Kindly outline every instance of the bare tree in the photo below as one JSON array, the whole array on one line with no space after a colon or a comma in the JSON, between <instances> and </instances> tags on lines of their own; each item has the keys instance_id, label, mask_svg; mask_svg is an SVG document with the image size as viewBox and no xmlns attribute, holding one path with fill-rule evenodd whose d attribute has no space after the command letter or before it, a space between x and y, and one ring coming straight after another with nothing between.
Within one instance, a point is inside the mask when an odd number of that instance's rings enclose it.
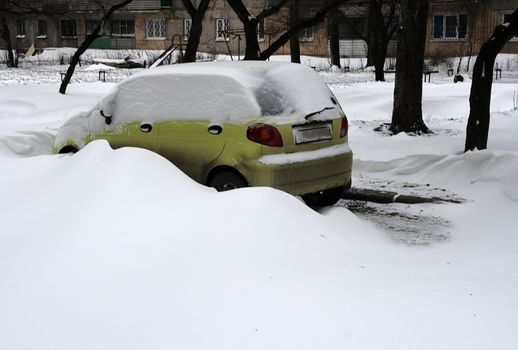
<instances>
[{"instance_id":1,"label":"bare tree","mask_svg":"<svg viewBox=\"0 0 518 350\"><path fill-rule=\"evenodd\" d=\"M252 15L244 4L242 0L226 0L236 14L243 25L245 36L246 48L244 60L260 60L260 55L259 42L257 37L258 23L266 18L276 14L291 0L283 0L273 1L267 6L256 16Z\"/></svg>"},{"instance_id":2,"label":"bare tree","mask_svg":"<svg viewBox=\"0 0 518 350\"><path fill-rule=\"evenodd\" d=\"M258 23L266 18L278 13L294 0L280 0L272 2L272 5L264 9L256 16L252 15L244 4L242 0L226 0L236 13L243 25L245 33L246 48L245 60L266 60L279 49L293 38L298 40L298 33L302 30L306 28L312 27L323 22L328 14L349 0L324 0L310 17L299 19L289 24L277 38L263 52L259 52L259 45L257 35L257 27ZM315 2L307 1L309 7L315 7ZM300 2L301 0L295 1Z\"/></svg>"},{"instance_id":3,"label":"bare tree","mask_svg":"<svg viewBox=\"0 0 518 350\"><path fill-rule=\"evenodd\" d=\"M424 53L427 27L428 7L428 0L400 0L400 18L398 34L395 83L394 94L394 102L390 130L396 134L400 132L430 133L431 132L425 124L422 117L422 81L424 61Z\"/></svg>"},{"instance_id":4,"label":"bare tree","mask_svg":"<svg viewBox=\"0 0 518 350\"><path fill-rule=\"evenodd\" d=\"M394 35L397 29L397 22L395 14L397 0L369 0L368 6L367 31L366 36L363 36L363 40L367 43L369 59L375 68L375 81L385 81L384 73L384 69L388 46L389 42Z\"/></svg>"},{"instance_id":5,"label":"bare tree","mask_svg":"<svg viewBox=\"0 0 518 350\"><path fill-rule=\"evenodd\" d=\"M211 0L201 0L198 5L198 7L195 7L191 0L182 0L183 5L191 18L191 28L189 33L187 45L183 58L183 62L195 62L196 56L202 33L202 27L203 19L207 10Z\"/></svg>"},{"instance_id":6,"label":"bare tree","mask_svg":"<svg viewBox=\"0 0 518 350\"><path fill-rule=\"evenodd\" d=\"M271 43L269 47L262 52L259 58L263 60L267 59L290 40L291 37L296 36L298 37L298 33L305 28L313 27L324 22L329 13L330 13L350 0L327 0L322 2L321 6L317 10L312 16L306 18L302 18L295 24L291 26L272 43Z\"/></svg>"},{"instance_id":7,"label":"bare tree","mask_svg":"<svg viewBox=\"0 0 518 350\"><path fill-rule=\"evenodd\" d=\"M333 11L329 17L329 34L330 48L331 64L340 68L341 67L340 56L340 34L339 19L341 16L341 11Z\"/></svg>"},{"instance_id":8,"label":"bare tree","mask_svg":"<svg viewBox=\"0 0 518 350\"><path fill-rule=\"evenodd\" d=\"M251 15L247 8L241 0L227 0L227 2L234 11L242 23L245 35L246 47L244 60L254 60L258 59L260 50L259 47L259 43L257 38L258 18L255 16Z\"/></svg>"},{"instance_id":9,"label":"bare tree","mask_svg":"<svg viewBox=\"0 0 518 350\"><path fill-rule=\"evenodd\" d=\"M467 126L465 147L465 151L471 151L475 149L482 150L487 148L487 144L490 119L490 103L493 78L493 69L496 57L508 41L518 34L518 10L515 10L511 15L508 22L496 27L491 37L482 46L476 60L473 70L471 91L470 94L470 112Z\"/></svg>"},{"instance_id":10,"label":"bare tree","mask_svg":"<svg viewBox=\"0 0 518 350\"><path fill-rule=\"evenodd\" d=\"M70 82L72 77L75 70L76 65L79 63L80 57L89 47L97 38L101 37L101 30L106 24L108 20L112 15L116 11L124 7L134 0L124 0L110 7L104 14L97 25L92 31L92 33L86 36L85 40L81 43L71 59L70 64L65 76L62 81L59 90L60 94L65 94L67 87Z\"/></svg>"},{"instance_id":11,"label":"bare tree","mask_svg":"<svg viewBox=\"0 0 518 350\"><path fill-rule=\"evenodd\" d=\"M299 32L294 32L290 37L289 41L290 47L290 57L292 63L301 63L300 53ZM290 0L289 19L289 25L291 28L295 27L300 20L300 0Z\"/></svg>"},{"instance_id":12,"label":"bare tree","mask_svg":"<svg viewBox=\"0 0 518 350\"><path fill-rule=\"evenodd\" d=\"M16 61L13 53L13 49L9 27L6 18L0 18L0 37L2 38L6 45L7 55L7 67L10 68L16 68L17 66L17 61Z\"/></svg>"}]
</instances>

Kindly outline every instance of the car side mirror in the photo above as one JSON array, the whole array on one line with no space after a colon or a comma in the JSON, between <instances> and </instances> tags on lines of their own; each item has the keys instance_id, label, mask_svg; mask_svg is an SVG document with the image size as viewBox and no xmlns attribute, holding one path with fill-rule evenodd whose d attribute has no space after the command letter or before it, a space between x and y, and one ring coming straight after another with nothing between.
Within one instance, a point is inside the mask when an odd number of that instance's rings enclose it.
<instances>
[{"instance_id":1,"label":"car side mirror","mask_svg":"<svg viewBox=\"0 0 518 350\"><path fill-rule=\"evenodd\" d=\"M112 116L105 115L103 112L103 110L100 110L100 114L105 118L105 123L108 125L110 125L112 121Z\"/></svg>"}]
</instances>

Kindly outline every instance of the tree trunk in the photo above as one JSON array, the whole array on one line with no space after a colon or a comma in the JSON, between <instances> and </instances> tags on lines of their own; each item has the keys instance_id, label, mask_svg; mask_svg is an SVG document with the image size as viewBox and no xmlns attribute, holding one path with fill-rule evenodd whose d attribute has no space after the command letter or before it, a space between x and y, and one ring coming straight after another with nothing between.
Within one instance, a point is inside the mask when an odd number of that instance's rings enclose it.
<instances>
[{"instance_id":1,"label":"tree trunk","mask_svg":"<svg viewBox=\"0 0 518 350\"><path fill-rule=\"evenodd\" d=\"M339 29L338 18L337 14L335 14L330 17L329 33L330 41L330 46L331 64L340 68L341 67L340 58L339 34Z\"/></svg>"},{"instance_id":2,"label":"tree trunk","mask_svg":"<svg viewBox=\"0 0 518 350\"><path fill-rule=\"evenodd\" d=\"M199 17L201 16L196 15L192 20L191 28L188 39L185 51L183 57L183 63L193 62L197 61L196 60L196 56L202 32L202 19L204 19Z\"/></svg>"},{"instance_id":3,"label":"tree trunk","mask_svg":"<svg viewBox=\"0 0 518 350\"><path fill-rule=\"evenodd\" d=\"M14 56L13 51L11 36L7 21L4 17L1 22L2 24L2 38L6 44L7 54L8 54L7 61L7 67L10 68L16 68L17 66L17 61Z\"/></svg>"},{"instance_id":4,"label":"tree trunk","mask_svg":"<svg viewBox=\"0 0 518 350\"><path fill-rule=\"evenodd\" d=\"M244 33L245 31L245 41L246 45L245 54L244 60L259 60L260 53L260 49L257 35L258 19L254 16L252 16L246 7L241 0L227 0L227 2L231 7L238 17L243 25Z\"/></svg>"},{"instance_id":5,"label":"tree trunk","mask_svg":"<svg viewBox=\"0 0 518 350\"><path fill-rule=\"evenodd\" d=\"M493 78L493 68L496 57L508 41L514 36L518 34L518 10L515 10L511 16L510 25L500 25L496 27L493 34L490 39L483 44L477 57L473 70L472 83L470 95L470 112L467 126L465 147L465 151L471 151L475 149L482 150L487 148L487 144L490 120L490 103Z\"/></svg>"},{"instance_id":6,"label":"tree trunk","mask_svg":"<svg viewBox=\"0 0 518 350\"><path fill-rule=\"evenodd\" d=\"M384 73L385 61L385 56L387 55L377 55L379 56L375 56L374 64L375 70L375 81L385 81Z\"/></svg>"},{"instance_id":7,"label":"tree trunk","mask_svg":"<svg viewBox=\"0 0 518 350\"><path fill-rule=\"evenodd\" d=\"M100 38L99 31L99 30L92 32L92 34L87 36L85 40L78 48L71 59L70 64L67 70L66 74L61 83L59 90L60 94L65 94L67 87L70 82L76 67L80 60L80 56L85 52L95 39Z\"/></svg>"},{"instance_id":8,"label":"tree trunk","mask_svg":"<svg viewBox=\"0 0 518 350\"><path fill-rule=\"evenodd\" d=\"M396 4L395 0L369 0L367 26L367 35L360 34L367 44L367 66L375 66L375 81L385 81L384 72L385 62L387 54L388 43L393 36L397 27L393 22L395 15ZM389 12L385 15L384 8L389 5Z\"/></svg>"},{"instance_id":9,"label":"tree trunk","mask_svg":"<svg viewBox=\"0 0 518 350\"><path fill-rule=\"evenodd\" d=\"M196 61L196 56L200 41L203 29L202 26L203 20L207 9L210 2L210 0L202 0L196 10L189 0L183 0L185 6L187 10L191 17L191 29L189 35L187 44L183 58L184 63Z\"/></svg>"},{"instance_id":10,"label":"tree trunk","mask_svg":"<svg viewBox=\"0 0 518 350\"><path fill-rule=\"evenodd\" d=\"M300 55L300 51L299 32L295 31L290 37L290 48L291 62L296 63L301 63ZM290 7L289 20L289 24L292 29L295 25L299 22L299 0L291 0Z\"/></svg>"},{"instance_id":11,"label":"tree trunk","mask_svg":"<svg viewBox=\"0 0 518 350\"><path fill-rule=\"evenodd\" d=\"M259 60L260 50L258 39L257 31L258 25L258 21L256 17L250 17L246 25L244 25L246 47L244 60Z\"/></svg>"},{"instance_id":12,"label":"tree trunk","mask_svg":"<svg viewBox=\"0 0 518 350\"><path fill-rule=\"evenodd\" d=\"M393 112L390 130L396 134L401 132L430 133L422 118L422 82L424 59L424 52L426 36L428 5L428 0L401 0L400 7L400 27L398 35L396 69Z\"/></svg>"},{"instance_id":13,"label":"tree trunk","mask_svg":"<svg viewBox=\"0 0 518 350\"><path fill-rule=\"evenodd\" d=\"M375 66L375 81L385 81L384 74L384 68L388 42L388 38L386 38L384 19L382 11L383 2L374 2L373 5L371 1L369 16L369 31L368 35L369 45L369 55L371 60L370 64Z\"/></svg>"}]
</instances>

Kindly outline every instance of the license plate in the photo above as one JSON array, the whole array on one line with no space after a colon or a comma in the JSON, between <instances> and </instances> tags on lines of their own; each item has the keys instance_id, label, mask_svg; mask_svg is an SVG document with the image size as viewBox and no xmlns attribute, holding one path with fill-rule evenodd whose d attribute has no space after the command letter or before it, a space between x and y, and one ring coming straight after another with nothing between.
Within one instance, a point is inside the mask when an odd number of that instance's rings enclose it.
<instances>
[{"instance_id":1,"label":"license plate","mask_svg":"<svg viewBox=\"0 0 518 350\"><path fill-rule=\"evenodd\" d=\"M318 124L320 125L302 126L297 126L293 128L294 139L296 144L323 141L332 139L332 132L330 124Z\"/></svg>"}]
</instances>

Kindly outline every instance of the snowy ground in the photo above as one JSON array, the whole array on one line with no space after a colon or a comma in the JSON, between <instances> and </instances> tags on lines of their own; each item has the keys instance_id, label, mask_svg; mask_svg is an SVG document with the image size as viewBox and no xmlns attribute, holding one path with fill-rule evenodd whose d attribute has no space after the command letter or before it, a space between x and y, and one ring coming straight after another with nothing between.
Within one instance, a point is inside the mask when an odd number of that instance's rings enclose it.
<instances>
[{"instance_id":1,"label":"snowy ground","mask_svg":"<svg viewBox=\"0 0 518 350\"><path fill-rule=\"evenodd\" d=\"M87 109L131 71L110 70L107 83L96 82L98 66L81 66L65 97L57 93L62 66L44 66L0 72L0 349L344 349L515 349L518 343L518 217L518 113L513 95L518 91L517 74L507 70L493 86L491 126L488 151L463 154L470 82L453 84L444 72L432 76L432 82L424 85L423 111L427 125L435 132L430 136L388 135L379 126L390 122L393 82L375 83L372 73L320 73L333 90L350 120L350 144L355 154L353 185L403 193L463 199L462 203L384 205L343 200L317 214L295 198L275 190L255 187L220 194L193 182L160 156L138 149L111 150L105 142L95 142L74 156L51 155L54 134L63 121L78 111Z\"/></svg>"}]
</instances>

